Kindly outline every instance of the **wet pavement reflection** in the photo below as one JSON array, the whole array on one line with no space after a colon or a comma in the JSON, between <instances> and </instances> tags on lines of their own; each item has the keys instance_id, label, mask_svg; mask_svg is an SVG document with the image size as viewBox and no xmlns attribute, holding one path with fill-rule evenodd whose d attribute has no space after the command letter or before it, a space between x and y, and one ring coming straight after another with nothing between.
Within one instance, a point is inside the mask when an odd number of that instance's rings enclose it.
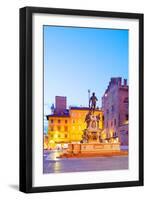
<instances>
[{"instance_id":1,"label":"wet pavement reflection","mask_svg":"<svg viewBox=\"0 0 147 200\"><path fill-rule=\"evenodd\" d=\"M120 156L106 157L102 157L82 158L58 158L62 151L54 150L55 151L46 150L45 149L44 154L43 173L53 173L72 172L90 171L94 171L113 170L117 170L128 169L128 156Z\"/></svg>"}]
</instances>

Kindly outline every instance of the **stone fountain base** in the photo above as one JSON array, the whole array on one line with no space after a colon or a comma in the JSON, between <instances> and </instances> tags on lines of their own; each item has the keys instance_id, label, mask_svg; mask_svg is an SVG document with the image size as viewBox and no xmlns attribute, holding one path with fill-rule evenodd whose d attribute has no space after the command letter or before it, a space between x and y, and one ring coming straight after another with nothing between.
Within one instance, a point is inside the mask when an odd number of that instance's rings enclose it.
<instances>
[{"instance_id":1,"label":"stone fountain base","mask_svg":"<svg viewBox=\"0 0 147 200\"><path fill-rule=\"evenodd\" d=\"M120 143L118 142L116 143L93 143L77 144L69 144L68 149L67 148L66 153L71 154L93 154L98 153L113 152L120 151Z\"/></svg>"},{"instance_id":2,"label":"stone fountain base","mask_svg":"<svg viewBox=\"0 0 147 200\"><path fill-rule=\"evenodd\" d=\"M68 149L63 153L70 155L86 155L90 156L97 155L111 155L111 154L115 155L115 151L117 155L120 151L120 144L119 142L113 143L105 143L100 142L100 138L101 132L102 131L99 127L99 121L100 117L98 114L98 116L94 114L94 111L89 110L88 114L86 116L85 120L87 124L87 126L85 130L83 130L82 143L77 143L79 144L72 143L68 145Z\"/></svg>"}]
</instances>

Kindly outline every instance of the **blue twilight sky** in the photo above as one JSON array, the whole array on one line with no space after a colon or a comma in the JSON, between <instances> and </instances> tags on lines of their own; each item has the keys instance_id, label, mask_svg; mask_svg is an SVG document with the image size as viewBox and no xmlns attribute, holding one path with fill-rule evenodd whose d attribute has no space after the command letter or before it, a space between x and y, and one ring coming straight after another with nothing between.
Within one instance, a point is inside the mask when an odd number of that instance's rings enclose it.
<instances>
[{"instance_id":1,"label":"blue twilight sky","mask_svg":"<svg viewBox=\"0 0 147 200\"><path fill-rule=\"evenodd\" d=\"M44 100L45 114L50 114L50 108L51 104L55 102L55 96L67 96L67 105L84 106L88 106L88 89L95 93L98 98L98 106L101 107L101 99L107 87L111 77L117 77L128 78L128 30L105 29L91 28L62 27L49 26L44 26Z\"/></svg>"}]
</instances>

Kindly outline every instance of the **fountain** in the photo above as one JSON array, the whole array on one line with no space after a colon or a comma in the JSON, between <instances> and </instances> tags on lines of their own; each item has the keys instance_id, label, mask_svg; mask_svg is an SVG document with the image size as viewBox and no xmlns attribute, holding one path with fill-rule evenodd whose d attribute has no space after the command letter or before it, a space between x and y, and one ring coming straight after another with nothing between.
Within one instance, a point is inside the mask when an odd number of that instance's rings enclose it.
<instances>
[{"instance_id":1,"label":"fountain","mask_svg":"<svg viewBox=\"0 0 147 200\"><path fill-rule=\"evenodd\" d=\"M94 155L117 155L120 150L120 144L119 142L111 143L113 142L104 141L102 142L100 138L101 138L101 129L99 129L99 124L100 116L95 114L97 97L96 98L95 93L93 93L91 97L89 99L89 110L85 118L86 125L86 129L83 130L83 134L82 139L80 143L72 143L68 145L68 148L66 153L71 154L77 154L82 155L84 154L88 156Z\"/></svg>"}]
</instances>

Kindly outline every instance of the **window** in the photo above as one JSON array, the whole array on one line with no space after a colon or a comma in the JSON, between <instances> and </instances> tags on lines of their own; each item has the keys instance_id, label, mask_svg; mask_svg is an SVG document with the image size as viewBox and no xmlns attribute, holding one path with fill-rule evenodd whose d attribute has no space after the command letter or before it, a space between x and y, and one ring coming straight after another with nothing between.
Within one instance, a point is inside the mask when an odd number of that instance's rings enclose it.
<instances>
[{"instance_id":1,"label":"window","mask_svg":"<svg viewBox=\"0 0 147 200\"><path fill-rule=\"evenodd\" d=\"M50 128L51 131L54 131L54 127L52 125Z\"/></svg>"},{"instance_id":2,"label":"window","mask_svg":"<svg viewBox=\"0 0 147 200\"><path fill-rule=\"evenodd\" d=\"M68 122L66 119L65 121L66 125Z\"/></svg>"},{"instance_id":3,"label":"window","mask_svg":"<svg viewBox=\"0 0 147 200\"><path fill-rule=\"evenodd\" d=\"M59 123L62 121L59 119L58 122Z\"/></svg>"},{"instance_id":4,"label":"window","mask_svg":"<svg viewBox=\"0 0 147 200\"><path fill-rule=\"evenodd\" d=\"M117 133L115 131L113 134L113 137L117 137Z\"/></svg>"},{"instance_id":5,"label":"window","mask_svg":"<svg viewBox=\"0 0 147 200\"><path fill-rule=\"evenodd\" d=\"M52 124L54 122L52 118L51 121Z\"/></svg>"},{"instance_id":6,"label":"window","mask_svg":"<svg viewBox=\"0 0 147 200\"><path fill-rule=\"evenodd\" d=\"M111 121L111 128L113 125L113 121Z\"/></svg>"},{"instance_id":7,"label":"window","mask_svg":"<svg viewBox=\"0 0 147 200\"><path fill-rule=\"evenodd\" d=\"M65 131L68 131L68 127L66 125L64 128Z\"/></svg>"},{"instance_id":8,"label":"window","mask_svg":"<svg viewBox=\"0 0 147 200\"><path fill-rule=\"evenodd\" d=\"M65 138L69 137L67 136L69 135L65 134Z\"/></svg>"},{"instance_id":9,"label":"window","mask_svg":"<svg viewBox=\"0 0 147 200\"><path fill-rule=\"evenodd\" d=\"M114 105L111 106L111 111L114 112Z\"/></svg>"},{"instance_id":10,"label":"window","mask_svg":"<svg viewBox=\"0 0 147 200\"><path fill-rule=\"evenodd\" d=\"M128 111L128 104L125 104L125 107Z\"/></svg>"},{"instance_id":11,"label":"window","mask_svg":"<svg viewBox=\"0 0 147 200\"><path fill-rule=\"evenodd\" d=\"M123 102L126 103L128 103L128 97L126 97Z\"/></svg>"},{"instance_id":12,"label":"window","mask_svg":"<svg viewBox=\"0 0 147 200\"><path fill-rule=\"evenodd\" d=\"M60 125L59 127L58 125L57 130L60 131L61 129Z\"/></svg>"},{"instance_id":13,"label":"window","mask_svg":"<svg viewBox=\"0 0 147 200\"><path fill-rule=\"evenodd\" d=\"M104 122L104 116L103 114L102 119Z\"/></svg>"},{"instance_id":14,"label":"window","mask_svg":"<svg viewBox=\"0 0 147 200\"><path fill-rule=\"evenodd\" d=\"M128 114L126 114L126 120L128 120Z\"/></svg>"}]
</instances>

